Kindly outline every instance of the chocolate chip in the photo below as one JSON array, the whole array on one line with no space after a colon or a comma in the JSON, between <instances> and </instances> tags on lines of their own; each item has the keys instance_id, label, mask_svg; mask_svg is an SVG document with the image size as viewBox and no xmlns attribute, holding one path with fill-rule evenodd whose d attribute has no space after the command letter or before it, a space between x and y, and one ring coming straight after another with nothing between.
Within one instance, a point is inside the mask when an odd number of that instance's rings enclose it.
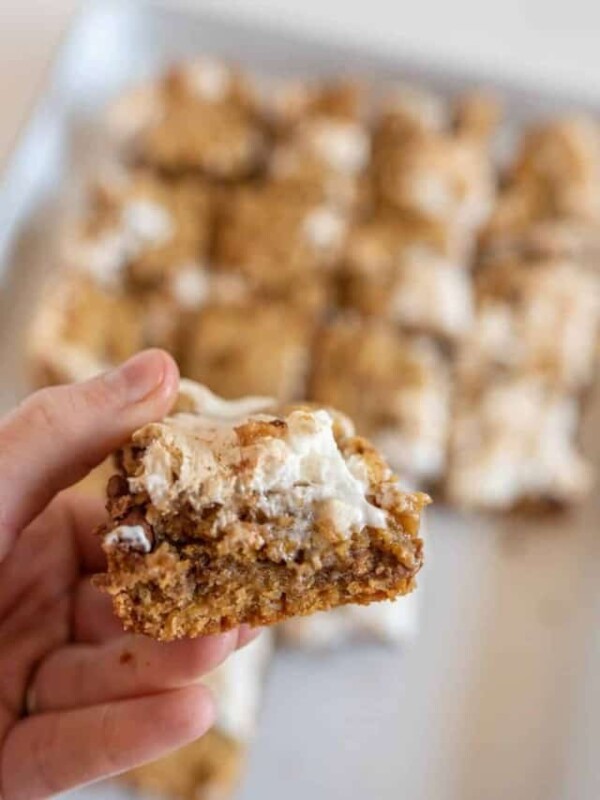
<instances>
[{"instance_id":1,"label":"chocolate chip","mask_svg":"<svg viewBox=\"0 0 600 800\"><path fill-rule=\"evenodd\" d=\"M128 493L128 485L126 480L123 476L115 474L109 480L107 487L107 494L110 499L116 499Z\"/></svg>"},{"instance_id":2,"label":"chocolate chip","mask_svg":"<svg viewBox=\"0 0 600 800\"><path fill-rule=\"evenodd\" d=\"M120 656L118 661L122 664L126 664L132 662L134 657L132 653L128 651L124 651Z\"/></svg>"}]
</instances>

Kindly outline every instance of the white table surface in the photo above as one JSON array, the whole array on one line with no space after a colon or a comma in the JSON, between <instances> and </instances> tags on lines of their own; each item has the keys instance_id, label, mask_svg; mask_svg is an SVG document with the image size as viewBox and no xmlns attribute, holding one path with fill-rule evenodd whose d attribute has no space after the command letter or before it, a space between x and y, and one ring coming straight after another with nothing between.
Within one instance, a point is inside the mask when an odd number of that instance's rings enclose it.
<instances>
[{"instance_id":1,"label":"white table surface","mask_svg":"<svg viewBox=\"0 0 600 800\"><path fill-rule=\"evenodd\" d=\"M471 0L455 0L445 4L435 0L420 0L416 4L400 3L395 0L371 0L367 3L350 3L345 0L204 0L162 0L189 6L218 8L221 13L259 18L340 38L369 41L386 50L402 50L413 55L444 60L505 76L515 76L533 83L572 89L578 93L600 99L600 50L598 43L600 28L600 3L590 0L505 0L493 4ZM0 166L4 163L21 125L40 85L56 44L78 4L77 0L0 0Z\"/></svg>"}]
</instances>

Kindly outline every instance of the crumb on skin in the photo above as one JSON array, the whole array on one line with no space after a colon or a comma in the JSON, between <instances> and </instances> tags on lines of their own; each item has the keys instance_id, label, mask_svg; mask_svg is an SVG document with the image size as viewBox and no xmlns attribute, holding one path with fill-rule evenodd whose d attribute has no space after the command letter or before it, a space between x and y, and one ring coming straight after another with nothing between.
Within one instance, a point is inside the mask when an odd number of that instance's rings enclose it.
<instances>
[{"instance_id":1,"label":"crumb on skin","mask_svg":"<svg viewBox=\"0 0 600 800\"><path fill-rule=\"evenodd\" d=\"M119 658L119 663L122 664L128 664L132 662L134 657L133 658L133 654L129 651L125 650L121 654Z\"/></svg>"}]
</instances>

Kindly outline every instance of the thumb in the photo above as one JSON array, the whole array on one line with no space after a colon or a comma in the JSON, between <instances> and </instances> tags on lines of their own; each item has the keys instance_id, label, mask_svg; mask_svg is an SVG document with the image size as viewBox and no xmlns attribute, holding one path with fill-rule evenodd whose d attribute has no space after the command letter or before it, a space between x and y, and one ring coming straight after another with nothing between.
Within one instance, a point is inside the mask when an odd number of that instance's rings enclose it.
<instances>
[{"instance_id":1,"label":"thumb","mask_svg":"<svg viewBox=\"0 0 600 800\"><path fill-rule=\"evenodd\" d=\"M138 354L118 368L83 383L44 389L33 394L0 423L0 559L5 555L20 530L42 511L55 494L83 477L126 440L136 428L163 417L170 409L176 398L179 376L176 364L168 354L159 350L150 350Z\"/></svg>"}]
</instances>

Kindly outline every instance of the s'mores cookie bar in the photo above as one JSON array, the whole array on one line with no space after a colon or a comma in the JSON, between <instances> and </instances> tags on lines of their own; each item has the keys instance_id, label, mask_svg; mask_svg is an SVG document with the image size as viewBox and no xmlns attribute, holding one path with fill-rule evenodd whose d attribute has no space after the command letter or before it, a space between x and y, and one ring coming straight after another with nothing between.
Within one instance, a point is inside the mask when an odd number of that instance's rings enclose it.
<instances>
[{"instance_id":1,"label":"s'mores cookie bar","mask_svg":"<svg viewBox=\"0 0 600 800\"><path fill-rule=\"evenodd\" d=\"M271 184L256 188L243 188L232 193L223 209L216 234L215 257L215 268L220 271L241 275L256 293L264 299L282 301L314 313L321 311L328 298L328 284L341 255L347 230L347 218L343 213L325 204L311 193L296 193L281 185Z\"/></svg>"},{"instance_id":2,"label":"s'mores cookie bar","mask_svg":"<svg viewBox=\"0 0 600 800\"><path fill-rule=\"evenodd\" d=\"M313 327L302 315L287 307L273 304L240 302L236 303L212 303L201 309L188 323L181 361L183 374L187 377L210 386L217 393L227 398L249 395L272 396L282 403L304 397Z\"/></svg>"},{"instance_id":3,"label":"s'mores cookie bar","mask_svg":"<svg viewBox=\"0 0 600 800\"><path fill-rule=\"evenodd\" d=\"M340 278L342 300L345 305L364 314L382 317L398 324L406 329L454 340L462 337L472 322L472 297L471 276L459 259L446 252L444 240L438 227L392 214L380 214L353 227L348 235Z\"/></svg>"},{"instance_id":4,"label":"s'mores cookie bar","mask_svg":"<svg viewBox=\"0 0 600 800\"><path fill-rule=\"evenodd\" d=\"M481 248L484 253L515 253L578 257L588 254L597 257L600 238L600 128L596 120L585 117L573 117L549 122L533 127L525 132L514 160L507 173L504 187L482 236Z\"/></svg>"},{"instance_id":5,"label":"s'mores cookie bar","mask_svg":"<svg viewBox=\"0 0 600 800\"><path fill-rule=\"evenodd\" d=\"M151 293L142 297L123 291L106 288L80 272L67 270L59 273L45 288L28 337L28 351L32 366L35 384L40 385L84 380L125 360L143 348L158 346L175 353L177 342L178 310L170 298L160 293Z\"/></svg>"},{"instance_id":6,"label":"s'mores cookie bar","mask_svg":"<svg viewBox=\"0 0 600 800\"><path fill-rule=\"evenodd\" d=\"M263 632L260 637L231 656L202 681L212 692L217 708L216 720L212 729L200 739L156 761L133 770L123 776L123 780L138 791L171 800L226 800L231 796L244 768L247 755L255 732L264 675L271 652L271 638L268 632Z\"/></svg>"},{"instance_id":7,"label":"s'mores cookie bar","mask_svg":"<svg viewBox=\"0 0 600 800\"><path fill-rule=\"evenodd\" d=\"M468 250L468 237L486 217L492 207L494 185L490 163L487 154L466 140L430 134L426 136L413 137L397 144L379 144L376 157L377 163L375 170L378 194L383 203L403 213L413 214L418 218L447 226L448 238L459 252Z\"/></svg>"},{"instance_id":8,"label":"s'mores cookie bar","mask_svg":"<svg viewBox=\"0 0 600 800\"><path fill-rule=\"evenodd\" d=\"M338 408L355 420L357 428L381 448L394 468L413 479L431 481L438 479L444 469L448 429L449 378L444 360L435 344L427 339L403 334L394 326L382 320L357 318L348 316L326 325L318 337L319 346L315 353L309 388L309 399Z\"/></svg>"},{"instance_id":9,"label":"s'mores cookie bar","mask_svg":"<svg viewBox=\"0 0 600 800\"><path fill-rule=\"evenodd\" d=\"M497 509L550 502L565 505L581 499L591 487L592 471L576 447L581 415L581 396L594 379L600 318L600 288L590 260L600 220L600 130L594 121L585 118L554 121L527 130L480 241L480 260L475 279L476 309L474 326L462 345L457 358L457 383L447 486L450 499L460 505Z\"/></svg>"},{"instance_id":10,"label":"s'mores cookie bar","mask_svg":"<svg viewBox=\"0 0 600 800\"><path fill-rule=\"evenodd\" d=\"M375 198L380 205L393 208L402 213L443 226L448 240L457 253L468 255L473 243L473 234L490 213L495 192L495 181L488 146L490 132L483 123L479 126L463 112L463 122L454 127L443 105L421 96L404 92L400 98L393 97L382 114L374 132L372 169Z\"/></svg>"},{"instance_id":11,"label":"s'mores cookie bar","mask_svg":"<svg viewBox=\"0 0 600 800\"><path fill-rule=\"evenodd\" d=\"M492 366L517 374L536 374L545 376L551 384L568 391L578 392L590 385L594 377L597 360L598 335L600 328L600 286L597 276L574 261L550 258L534 260L508 256L488 263L479 270L476 280L477 312L474 326L465 340L458 359L460 374L475 374Z\"/></svg>"},{"instance_id":12,"label":"s'mores cookie bar","mask_svg":"<svg viewBox=\"0 0 600 800\"><path fill-rule=\"evenodd\" d=\"M191 281L190 274L202 272L209 248L212 221L210 197L207 188L196 180L164 181L145 171L122 172L101 181L93 188L87 213L75 229L68 232L61 255L64 265L89 274L99 285L110 289L123 288L135 291L165 289L169 291L181 280Z\"/></svg>"},{"instance_id":13,"label":"s'mores cookie bar","mask_svg":"<svg viewBox=\"0 0 600 800\"><path fill-rule=\"evenodd\" d=\"M225 631L242 623L262 625L351 603L366 604L410 592L422 563L422 542L418 534L421 511L430 499L420 492L404 492L378 452L365 439L355 436L350 420L323 408L309 406L278 410L255 398L227 404L196 384L184 388L186 411L140 429L119 455L120 473L110 481L108 508L111 519L102 532L108 572L96 578L97 584L112 596L115 610L126 628L163 640Z\"/></svg>"},{"instance_id":14,"label":"s'mores cookie bar","mask_svg":"<svg viewBox=\"0 0 600 800\"><path fill-rule=\"evenodd\" d=\"M120 99L110 115L109 124L126 147L133 159L170 174L200 172L212 178L237 179L253 174L264 160L265 150L264 130L250 89L238 70L214 59L204 57L174 67L153 85L137 89Z\"/></svg>"},{"instance_id":15,"label":"s'mores cookie bar","mask_svg":"<svg viewBox=\"0 0 600 800\"><path fill-rule=\"evenodd\" d=\"M321 203L313 196L294 193L279 185L268 184L257 188L239 190L229 197L220 222L216 247L216 265L231 268L238 267L252 278L266 282L278 272L284 273L285 277L307 271L327 268L339 258L347 228L347 221L344 215Z\"/></svg>"},{"instance_id":16,"label":"s'mores cookie bar","mask_svg":"<svg viewBox=\"0 0 600 800\"><path fill-rule=\"evenodd\" d=\"M593 479L592 466L582 457L576 442L580 413L578 398L559 390L539 375L487 374L481 372L477 379L461 385L456 399L452 427L447 486L448 499L460 507L505 510L521 506L538 506L546 504L570 505L579 500L590 490Z\"/></svg>"},{"instance_id":17,"label":"s'mores cookie bar","mask_svg":"<svg viewBox=\"0 0 600 800\"><path fill-rule=\"evenodd\" d=\"M35 385L42 385L83 380L103 371L111 365L125 360L147 344L141 311L134 300L122 294L108 291L82 275L66 272L56 277L44 292L28 338L28 347Z\"/></svg>"},{"instance_id":18,"label":"s'mores cookie bar","mask_svg":"<svg viewBox=\"0 0 600 800\"><path fill-rule=\"evenodd\" d=\"M279 136L269 160L268 175L270 180L288 187L290 191L315 194L325 203L350 211L366 200L366 173L370 160L371 145L370 132L364 119L364 96L360 85L349 80L329 83L292 85L276 95L272 116L276 121Z\"/></svg>"},{"instance_id":19,"label":"s'mores cookie bar","mask_svg":"<svg viewBox=\"0 0 600 800\"><path fill-rule=\"evenodd\" d=\"M323 202L347 210L353 210L366 201L365 175L370 159L370 137L366 126L358 122L316 116L298 124L288 139L276 145L271 156L268 173L271 181L288 187L291 191L316 193Z\"/></svg>"}]
</instances>

